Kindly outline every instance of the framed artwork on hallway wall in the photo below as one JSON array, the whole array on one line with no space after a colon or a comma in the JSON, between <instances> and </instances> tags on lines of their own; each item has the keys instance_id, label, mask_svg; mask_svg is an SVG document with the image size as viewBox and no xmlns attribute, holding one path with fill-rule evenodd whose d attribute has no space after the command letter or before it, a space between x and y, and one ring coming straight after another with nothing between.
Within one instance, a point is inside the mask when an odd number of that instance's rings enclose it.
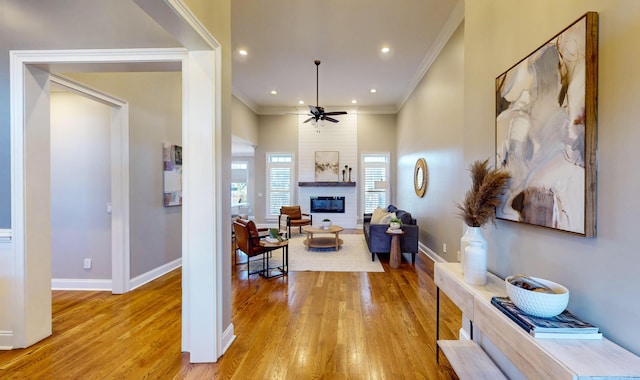
<instances>
[{"instance_id":1,"label":"framed artwork on hallway wall","mask_svg":"<svg viewBox=\"0 0 640 380\"><path fill-rule=\"evenodd\" d=\"M163 146L163 179L164 189L163 198L165 207L176 206L182 206L182 150L181 146L164 143Z\"/></svg>"},{"instance_id":2,"label":"framed artwork on hallway wall","mask_svg":"<svg viewBox=\"0 0 640 380\"><path fill-rule=\"evenodd\" d=\"M501 219L541 226L589 237L596 236L596 156L597 122L596 118L598 43L598 13L589 11L583 16L505 72L496 78L496 167L506 169L512 176L504 196L502 204L496 211L496 216Z\"/></svg>"},{"instance_id":3,"label":"framed artwork on hallway wall","mask_svg":"<svg viewBox=\"0 0 640 380\"><path fill-rule=\"evenodd\" d=\"M339 151L315 151L315 182L339 182Z\"/></svg>"}]
</instances>

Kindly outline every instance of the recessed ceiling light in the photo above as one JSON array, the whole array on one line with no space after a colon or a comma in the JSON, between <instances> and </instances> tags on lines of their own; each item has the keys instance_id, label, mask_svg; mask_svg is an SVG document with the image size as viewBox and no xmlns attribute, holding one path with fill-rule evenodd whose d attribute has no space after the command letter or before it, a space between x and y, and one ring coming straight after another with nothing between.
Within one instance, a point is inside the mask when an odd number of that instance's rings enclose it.
<instances>
[{"instance_id":1,"label":"recessed ceiling light","mask_svg":"<svg viewBox=\"0 0 640 380\"><path fill-rule=\"evenodd\" d=\"M303 105L304 105L304 100L300 100L299 99L298 104Z\"/></svg>"},{"instance_id":2,"label":"recessed ceiling light","mask_svg":"<svg viewBox=\"0 0 640 380\"><path fill-rule=\"evenodd\" d=\"M356 98L355 100L354 98L351 102L352 104L356 104L357 102Z\"/></svg>"},{"instance_id":3,"label":"recessed ceiling light","mask_svg":"<svg viewBox=\"0 0 640 380\"><path fill-rule=\"evenodd\" d=\"M375 93L378 91L374 88L372 88L371 90L370 88L370 93Z\"/></svg>"},{"instance_id":4,"label":"recessed ceiling light","mask_svg":"<svg viewBox=\"0 0 640 380\"><path fill-rule=\"evenodd\" d=\"M388 53L390 50L390 48L388 47L383 47L381 50L382 53Z\"/></svg>"},{"instance_id":5,"label":"recessed ceiling light","mask_svg":"<svg viewBox=\"0 0 640 380\"><path fill-rule=\"evenodd\" d=\"M275 90L271 90L271 92L269 92L273 95L276 95L278 92Z\"/></svg>"},{"instance_id":6,"label":"recessed ceiling light","mask_svg":"<svg viewBox=\"0 0 640 380\"><path fill-rule=\"evenodd\" d=\"M245 56L248 54L247 50L243 49L240 49L238 52L240 55Z\"/></svg>"}]
</instances>

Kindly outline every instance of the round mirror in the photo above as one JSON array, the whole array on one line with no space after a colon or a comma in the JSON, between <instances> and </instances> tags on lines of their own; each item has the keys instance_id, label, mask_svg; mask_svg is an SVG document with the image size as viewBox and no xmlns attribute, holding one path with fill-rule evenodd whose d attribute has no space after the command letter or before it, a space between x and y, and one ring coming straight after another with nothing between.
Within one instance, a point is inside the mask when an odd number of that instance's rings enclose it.
<instances>
[{"instance_id":1,"label":"round mirror","mask_svg":"<svg viewBox=\"0 0 640 380\"><path fill-rule=\"evenodd\" d=\"M414 188L417 196L421 197L425 196L427 184L428 178L427 167L425 159L419 158L416 163L414 173Z\"/></svg>"}]
</instances>

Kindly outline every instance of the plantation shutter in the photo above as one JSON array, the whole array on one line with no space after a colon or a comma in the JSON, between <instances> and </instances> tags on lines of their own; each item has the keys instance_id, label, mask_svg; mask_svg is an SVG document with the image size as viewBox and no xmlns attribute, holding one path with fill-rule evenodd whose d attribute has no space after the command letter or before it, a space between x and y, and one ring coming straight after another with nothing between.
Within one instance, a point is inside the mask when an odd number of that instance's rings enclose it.
<instances>
[{"instance_id":1,"label":"plantation shutter","mask_svg":"<svg viewBox=\"0 0 640 380\"><path fill-rule=\"evenodd\" d=\"M363 179L364 185L363 187L364 193L363 197L364 201L364 213L371 213L379 206L385 208L388 204L388 200L389 186L384 187L380 188L376 188L376 182L385 181L389 185L389 178L388 171L389 163L388 154L365 154L363 157Z\"/></svg>"},{"instance_id":2,"label":"plantation shutter","mask_svg":"<svg viewBox=\"0 0 640 380\"><path fill-rule=\"evenodd\" d=\"M293 158L292 154L268 154L268 182L267 217L277 217L280 213L281 206L288 206L292 204L292 196Z\"/></svg>"}]
</instances>

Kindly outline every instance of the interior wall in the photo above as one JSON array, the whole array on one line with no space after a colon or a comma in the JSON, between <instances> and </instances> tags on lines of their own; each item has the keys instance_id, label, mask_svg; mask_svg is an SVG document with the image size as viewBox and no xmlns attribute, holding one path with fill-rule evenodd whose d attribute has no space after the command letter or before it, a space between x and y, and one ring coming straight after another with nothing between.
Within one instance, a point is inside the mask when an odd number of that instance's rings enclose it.
<instances>
[{"instance_id":1,"label":"interior wall","mask_svg":"<svg viewBox=\"0 0 640 380\"><path fill-rule=\"evenodd\" d=\"M448 261L456 261L462 233L460 221L457 216L455 205L462 197L463 154L462 149L464 98L464 24L461 24L454 33L413 92L404 104L397 116L397 150L398 154L396 195L397 207L409 211L417 220L420 230L420 242ZM414 192L414 170L416 162L420 157L427 161L428 183L424 198L419 198ZM443 244L447 244L447 252L443 253Z\"/></svg>"},{"instance_id":2,"label":"interior wall","mask_svg":"<svg viewBox=\"0 0 640 380\"><path fill-rule=\"evenodd\" d=\"M560 2L550 0L509 2L497 0L474 0L465 2L464 163L493 155L495 130L494 82L495 78L587 12L594 11L599 13L598 129L597 238L587 238L543 228L498 220L498 226L484 228L489 242L489 269L502 277L516 273L523 273L556 281L568 287L571 293L568 309L582 318L599 326L605 337L640 355L640 331L634 327L640 315L640 303L636 302L640 278L637 274L640 261L636 247L634 214L640 213L640 199L636 194L640 184L640 178L628 164L635 162L636 148L634 142L640 141L640 130L636 126L640 113L635 96L640 85L636 64L640 58L640 49L635 42L640 39L640 2L633 0L568 0Z\"/></svg>"},{"instance_id":3,"label":"interior wall","mask_svg":"<svg viewBox=\"0 0 640 380\"><path fill-rule=\"evenodd\" d=\"M182 145L182 100L181 91L182 81L180 72L160 72L156 73L82 73L64 74L68 77L87 86L128 101L130 116L129 135L130 145L130 270L132 279L181 257L182 212L180 207L163 207L163 171L162 152L163 142L178 145Z\"/></svg>"},{"instance_id":4,"label":"interior wall","mask_svg":"<svg viewBox=\"0 0 640 380\"><path fill-rule=\"evenodd\" d=\"M257 223L266 223L266 200L267 190L266 167L266 153L271 152L292 152L296 155L294 158L296 174L298 172L297 163L298 135L297 115L260 115L258 118L259 122L258 137L258 144L255 151L255 188L256 194L254 212ZM294 197L298 194L294 190Z\"/></svg>"},{"instance_id":5,"label":"interior wall","mask_svg":"<svg viewBox=\"0 0 640 380\"><path fill-rule=\"evenodd\" d=\"M234 96L232 99L232 135L243 139L255 145L258 143L258 116L248 107Z\"/></svg>"},{"instance_id":6,"label":"interior wall","mask_svg":"<svg viewBox=\"0 0 640 380\"><path fill-rule=\"evenodd\" d=\"M390 152L390 163L396 162L396 126L397 118L395 114L369 114L363 113L358 115L358 133L357 137L358 151L358 155L357 160L360 165L362 153L377 153ZM392 163L390 166L389 180L391 184L391 197L392 195L391 203L395 205L396 201L395 183L397 184L395 173L395 167ZM360 223L364 212L362 208L362 192L358 191L358 209L357 214ZM357 181L361 181L362 172L358 172Z\"/></svg>"},{"instance_id":7,"label":"interior wall","mask_svg":"<svg viewBox=\"0 0 640 380\"><path fill-rule=\"evenodd\" d=\"M51 234L52 278L57 279L111 279L111 215L107 213L106 206L111 200L110 190L111 182L110 165L111 107L71 92L60 91L51 93L50 101L51 113ZM83 269L83 261L86 257L92 260L91 269Z\"/></svg>"}]
</instances>

